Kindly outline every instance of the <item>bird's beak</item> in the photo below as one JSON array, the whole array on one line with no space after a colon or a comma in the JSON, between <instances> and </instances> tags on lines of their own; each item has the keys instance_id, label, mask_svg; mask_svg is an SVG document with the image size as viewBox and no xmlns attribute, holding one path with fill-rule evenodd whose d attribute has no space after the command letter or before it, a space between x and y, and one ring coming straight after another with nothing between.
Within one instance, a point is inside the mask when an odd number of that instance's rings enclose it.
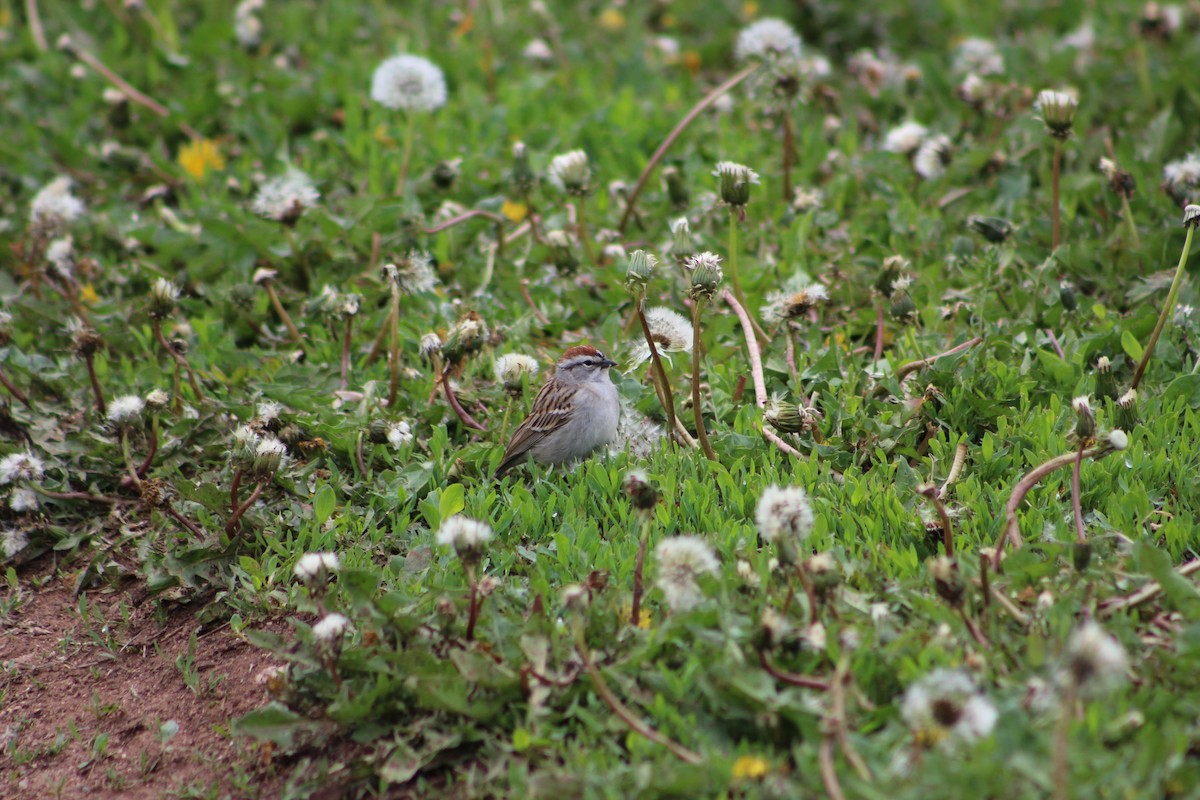
<instances>
[{"instance_id":1,"label":"bird's beak","mask_svg":"<svg viewBox=\"0 0 1200 800\"><path fill-rule=\"evenodd\" d=\"M603 358L600 363L602 367L609 368L617 366L618 362L612 360L607 358Z\"/></svg>"}]
</instances>

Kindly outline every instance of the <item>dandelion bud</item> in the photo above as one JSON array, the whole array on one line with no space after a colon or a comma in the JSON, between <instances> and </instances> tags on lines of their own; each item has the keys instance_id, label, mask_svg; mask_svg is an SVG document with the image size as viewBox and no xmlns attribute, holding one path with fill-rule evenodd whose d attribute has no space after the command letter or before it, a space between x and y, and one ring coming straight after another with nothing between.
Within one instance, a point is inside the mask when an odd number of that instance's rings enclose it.
<instances>
[{"instance_id":1,"label":"dandelion bud","mask_svg":"<svg viewBox=\"0 0 1200 800\"><path fill-rule=\"evenodd\" d=\"M830 597L840 584L841 576L837 561L828 553L819 553L809 558L805 563L805 568L812 581L813 588L819 600L824 601Z\"/></svg>"},{"instance_id":2,"label":"dandelion bud","mask_svg":"<svg viewBox=\"0 0 1200 800\"><path fill-rule=\"evenodd\" d=\"M626 273L625 287L633 296L639 296L644 292L658 262L656 257L642 250L637 250L629 256Z\"/></svg>"},{"instance_id":3,"label":"dandelion bud","mask_svg":"<svg viewBox=\"0 0 1200 800\"><path fill-rule=\"evenodd\" d=\"M460 159L456 159L451 161L441 161L435 167L432 173L432 181L435 187L443 191L451 189L460 173Z\"/></svg>"},{"instance_id":4,"label":"dandelion bud","mask_svg":"<svg viewBox=\"0 0 1200 800\"><path fill-rule=\"evenodd\" d=\"M637 511L649 512L657 505L660 495L658 491L649 481L645 473L639 470L634 470L627 473L624 483L624 490L632 505Z\"/></svg>"},{"instance_id":5,"label":"dandelion bud","mask_svg":"<svg viewBox=\"0 0 1200 800\"><path fill-rule=\"evenodd\" d=\"M261 439L258 433L248 425L240 426L234 433L233 443L230 453L231 465L235 471L247 471L253 468L256 455L256 451Z\"/></svg>"},{"instance_id":6,"label":"dandelion bud","mask_svg":"<svg viewBox=\"0 0 1200 800\"><path fill-rule=\"evenodd\" d=\"M1110 189L1116 194L1126 199L1132 199L1137 183L1131 173L1120 168L1116 162L1107 158L1100 158L1099 168L1109 184Z\"/></svg>"},{"instance_id":7,"label":"dandelion bud","mask_svg":"<svg viewBox=\"0 0 1200 800\"><path fill-rule=\"evenodd\" d=\"M439 545L453 548L460 559L466 564L475 564L482 558L485 545L495 536L492 528L485 523L459 515L455 515L443 521L436 535L436 541Z\"/></svg>"},{"instance_id":8,"label":"dandelion bud","mask_svg":"<svg viewBox=\"0 0 1200 800\"><path fill-rule=\"evenodd\" d=\"M581 613L587 610L590 599L588 590L584 586L577 584L571 584L564 588L562 592L562 601L564 606L568 612Z\"/></svg>"},{"instance_id":9,"label":"dandelion bud","mask_svg":"<svg viewBox=\"0 0 1200 800\"><path fill-rule=\"evenodd\" d=\"M724 202L732 206L739 207L746 205L750 197L750 186L759 183L759 175L748 167L734 162L723 161L718 163L712 174L718 178L718 194Z\"/></svg>"},{"instance_id":10,"label":"dandelion bud","mask_svg":"<svg viewBox=\"0 0 1200 800\"><path fill-rule=\"evenodd\" d=\"M918 315L915 302L905 288L900 288L893 293L889 307L891 318L903 324L909 324L915 322ZM897 284L901 283L898 279Z\"/></svg>"},{"instance_id":11,"label":"dandelion bud","mask_svg":"<svg viewBox=\"0 0 1200 800\"><path fill-rule=\"evenodd\" d=\"M781 432L788 433L799 433L805 430L808 424L807 416L798 405L777 400L771 400L764 409L764 421L772 427Z\"/></svg>"},{"instance_id":12,"label":"dandelion bud","mask_svg":"<svg viewBox=\"0 0 1200 800\"><path fill-rule=\"evenodd\" d=\"M677 260L682 261L695 253L695 246L690 233L690 224L687 217L683 216L675 219L670 222L669 226L672 237L671 253Z\"/></svg>"},{"instance_id":13,"label":"dandelion bud","mask_svg":"<svg viewBox=\"0 0 1200 800\"><path fill-rule=\"evenodd\" d=\"M755 637L755 644L761 650L771 650L792 638L793 631L790 622L774 608L768 606L762 611L761 620L760 635Z\"/></svg>"},{"instance_id":14,"label":"dandelion bud","mask_svg":"<svg viewBox=\"0 0 1200 800\"><path fill-rule=\"evenodd\" d=\"M1183 226L1194 228L1200 225L1200 205L1190 204L1184 208Z\"/></svg>"},{"instance_id":15,"label":"dandelion bud","mask_svg":"<svg viewBox=\"0 0 1200 800\"><path fill-rule=\"evenodd\" d=\"M162 319L168 316L176 306L180 291L174 283L164 278L157 278L151 286L149 297L149 312L152 318Z\"/></svg>"},{"instance_id":16,"label":"dandelion bud","mask_svg":"<svg viewBox=\"0 0 1200 800\"><path fill-rule=\"evenodd\" d=\"M272 436L261 440L256 447L252 470L260 479L266 479L272 477L279 469L286 454L286 446L280 441Z\"/></svg>"},{"instance_id":17,"label":"dandelion bud","mask_svg":"<svg viewBox=\"0 0 1200 800\"><path fill-rule=\"evenodd\" d=\"M553 158L548 169L548 179L558 190L570 195L585 196L590 192L590 186L591 172L587 155L581 148L567 153L558 155Z\"/></svg>"},{"instance_id":18,"label":"dandelion bud","mask_svg":"<svg viewBox=\"0 0 1200 800\"><path fill-rule=\"evenodd\" d=\"M1009 221L1002 218L978 215L971 215L967 220L967 226L973 231L981 235L989 242L997 244L1005 242L1013 231L1013 226Z\"/></svg>"},{"instance_id":19,"label":"dandelion bud","mask_svg":"<svg viewBox=\"0 0 1200 800\"><path fill-rule=\"evenodd\" d=\"M900 277L902 272L908 268L911 263L904 257L897 254L888 257L884 260L879 274L876 280L874 287L878 292L890 297L894 291L894 285Z\"/></svg>"},{"instance_id":20,"label":"dandelion bud","mask_svg":"<svg viewBox=\"0 0 1200 800\"><path fill-rule=\"evenodd\" d=\"M710 252L706 251L689 257L685 261L685 266L690 272L691 284L689 294L693 300L703 297L709 300L715 294L723 279L723 272L720 266L720 257Z\"/></svg>"},{"instance_id":21,"label":"dandelion bud","mask_svg":"<svg viewBox=\"0 0 1200 800\"><path fill-rule=\"evenodd\" d=\"M4 311L0 311L0 347L6 346L12 340L12 322L13 318L11 314Z\"/></svg>"},{"instance_id":22,"label":"dandelion bud","mask_svg":"<svg viewBox=\"0 0 1200 800\"><path fill-rule=\"evenodd\" d=\"M1112 371L1111 363L1107 356L1100 356L1096 362L1095 393L1099 399L1118 399L1118 389L1115 377Z\"/></svg>"},{"instance_id":23,"label":"dandelion bud","mask_svg":"<svg viewBox=\"0 0 1200 800\"><path fill-rule=\"evenodd\" d=\"M1071 136L1075 116L1078 105L1078 100L1072 93L1050 90L1044 90L1039 93L1036 103L1036 107L1040 112L1048 134L1054 138L1064 140Z\"/></svg>"},{"instance_id":24,"label":"dandelion bud","mask_svg":"<svg viewBox=\"0 0 1200 800\"><path fill-rule=\"evenodd\" d=\"M103 339L97 331L86 324L81 323L73 328L72 337L72 344L74 352L79 356L85 358L90 356L97 352L103 343Z\"/></svg>"},{"instance_id":25,"label":"dandelion bud","mask_svg":"<svg viewBox=\"0 0 1200 800\"><path fill-rule=\"evenodd\" d=\"M170 395L162 389L156 388L146 395L144 399L146 407L153 412L160 412L166 408L170 399Z\"/></svg>"},{"instance_id":26,"label":"dandelion bud","mask_svg":"<svg viewBox=\"0 0 1200 800\"><path fill-rule=\"evenodd\" d=\"M573 242L566 232L562 230L552 230L546 234L545 241L550 249L551 259L557 269L565 274L572 274L579 266L581 261L573 246Z\"/></svg>"},{"instance_id":27,"label":"dandelion bud","mask_svg":"<svg viewBox=\"0 0 1200 800\"><path fill-rule=\"evenodd\" d=\"M1115 418L1118 428L1123 431L1132 430L1139 422L1137 403L1137 390L1131 389L1119 397L1116 403L1116 413Z\"/></svg>"},{"instance_id":28,"label":"dandelion bud","mask_svg":"<svg viewBox=\"0 0 1200 800\"><path fill-rule=\"evenodd\" d=\"M383 419L373 419L368 426L368 437L370 442L374 444L387 444L390 425L388 421Z\"/></svg>"},{"instance_id":29,"label":"dandelion bud","mask_svg":"<svg viewBox=\"0 0 1200 800\"><path fill-rule=\"evenodd\" d=\"M1081 573L1086 571L1091 559L1092 553L1091 543L1085 542L1075 542L1072 549L1072 557L1073 565L1076 571Z\"/></svg>"},{"instance_id":30,"label":"dandelion bud","mask_svg":"<svg viewBox=\"0 0 1200 800\"><path fill-rule=\"evenodd\" d=\"M672 208L679 210L685 209L690 203L690 192L681 172L676 166L668 166L663 169L662 176Z\"/></svg>"},{"instance_id":31,"label":"dandelion bud","mask_svg":"<svg viewBox=\"0 0 1200 800\"><path fill-rule=\"evenodd\" d=\"M1094 437L1096 430L1095 417L1087 396L1078 396L1071 402L1076 415L1075 435L1079 441L1085 441Z\"/></svg>"},{"instance_id":32,"label":"dandelion bud","mask_svg":"<svg viewBox=\"0 0 1200 800\"><path fill-rule=\"evenodd\" d=\"M249 313L254 309L258 293L251 284L238 283L231 287L227 295L230 305L244 313Z\"/></svg>"},{"instance_id":33,"label":"dandelion bud","mask_svg":"<svg viewBox=\"0 0 1200 800\"><path fill-rule=\"evenodd\" d=\"M419 343L419 353L422 359L432 361L435 356L439 355L442 349L442 343L440 337L435 333L429 332L421 336Z\"/></svg>"},{"instance_id":34,"label":"dandelion bud","mask_svg":"<svg viewBox=\"0 0 1200 800\"><path fill-rule=\"evenodd\" d=\"M497 379L510 394L519 395L523 390L527 379L532 380L538 374L539 368L537 361L529 356L518 354L506 354L497 359L494 366Z\"/></svg>"},{"instance_id":35,"label":"dandelion bud","mask_svg":"<svg viewBox=\"0 0 1200 800\"><path fill-rule=\"evenodd\" d=\"M529 164L526 146L521 142L516 142L513 147L513 165L510 175L510 179L517 194L524 196L532 190L536 182L536 178Z\"/></svg>"},{"instance_id":36,"label":"dandelion bud","mask_svg":"<svg viewBox=\"0 0 1200 800\"><path fill-rule=\"evenodd\" d=\"M1075 287L1068 281L1064 280L1059 283L1060 298L1060 302L1064 309L1069 312L1076 310L1078 306L1078 302Z\"/></svg>"},{"instance_id":37,"label":"dandelion bud","mask_svg":"<svg viewBox=\"0 0 1200 800\"><path fill-rule=\"evenodd\" d=\"M959 571L957 563L951 558L946 556L940 556L930 561L929 572L934 581L936 591L951 607L958 608L962 605L966 590L966 584Z\"/></svg>"},{"instance_id":38,"label":"dandelion bud","mask_svg":"<svg viewBox=\"0 0 1200 800\"><path fill-rule=\"evenodd\" d=\"M442 353L449 363L456 364L481 350L486 342L488 335L488 328L478 313L471 311L458 322L451 330L442 346Z\"/></svg>"}]
</instances>

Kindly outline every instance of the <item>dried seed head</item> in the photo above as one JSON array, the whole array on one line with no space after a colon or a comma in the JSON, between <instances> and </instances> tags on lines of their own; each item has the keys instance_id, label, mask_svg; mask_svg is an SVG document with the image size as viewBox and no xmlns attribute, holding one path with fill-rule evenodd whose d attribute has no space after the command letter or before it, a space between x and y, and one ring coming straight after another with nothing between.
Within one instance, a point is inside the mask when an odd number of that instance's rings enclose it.
<instances>
[{"instance_id":1,"label":"dried seed head","mask_svg":"<svg viewBox=\"0 0 1200 800\"><path fill-rule=\"evenodd\" d=\"M466 564L475 564L482 558L485 545L495 536L492 528L485 523L459 515L454 515L443 521L436 535L436 541L439 545L453 548L460 559Z\"/></svg>"},{"instance_id":2,"label":"dried seed head","mask_svg":"<svg viewBox=\"0 0 1200 800\"><path fill-rule=\"evenodd\" d=\"M639 470L632 470L625 475L624 490L632 505L637 511L649 512L657 505L660 495L658 491L650 482L646 474Z\"/></svg>"},{"instance_id":3,"label":"dried seed head","mask_svg":"<svg viewBox=\"0 0 1200 800\"><path fill-rule=\"evenodd\" d=\"M1088 397L1084 395L1073 399L1072 404L1076 417L1075 435L1079 441L1087 441L1094 437L1096 430L1096 420Z\"/></svg>"},{"instance_id":4,"label":"dried seed head","mask_svg":"<svg viewBox=\"0 0 1200 800\"><path fill-rule=\"evenodd\" d=\"M966 590L966 584L959 571L957 563L951 558L943 555L933 559L929 565L929 572L934 581L937 592L950 606L957 608L962 605Z\"/></svg>"},{"instance_id":5,"label":"dried seed head","mask_svg":"<svg viewBox=\"0 0 1200 800\"><path fill-rule=\"evenodd\" d=\"M152 283L149 294L149 314L156 319L162 319L170 315L176 306L180 292L179 287L168 279L159 277Z\"/></svg>"},{"instance_id":6,"label":"dried seed head","mask_svg":"<svg viewBox=\"0 0 1200 800\"><path fill-rule=\"evenodd\" d=\"M521 354L505 354L496 359L494 366L497 379L510 394L518 395L522 392L527 380L531 381L538 375L539 365L534 358Z\"/></svg>"},{"instance_id":7,"label":"dried seed head","mask_svg":"<svg viewBox=\"0 0 1200 800\"><path fill-rule=\"evenodd\" d=\"M551 162L547 174L549 180L559 191L576 196L586 196L590 191L591 172L587 154L581 148L554 157Z\"/></svg>"}]
</instances>

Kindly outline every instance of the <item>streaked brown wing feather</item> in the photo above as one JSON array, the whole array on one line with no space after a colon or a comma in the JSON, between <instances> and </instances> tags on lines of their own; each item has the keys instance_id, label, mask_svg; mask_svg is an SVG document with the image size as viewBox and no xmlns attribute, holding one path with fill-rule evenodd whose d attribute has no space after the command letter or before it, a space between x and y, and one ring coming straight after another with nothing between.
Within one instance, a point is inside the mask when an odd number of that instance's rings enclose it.
<instances>
[{"instance_id":1,"label":"streaked brown wing feather","mask_svg":"<svg viewBox=\"0 0 1200 800\"><path fill-rule=\"evenodd\" d=\"M575 391L574 387L551 380L543 385L534 399L530 414L515 431L506 449L504 457L496 471L497 476L502 474L526 455L528 451L549 434L563 425L570 419Z\"/></svg>"}]
</instances>

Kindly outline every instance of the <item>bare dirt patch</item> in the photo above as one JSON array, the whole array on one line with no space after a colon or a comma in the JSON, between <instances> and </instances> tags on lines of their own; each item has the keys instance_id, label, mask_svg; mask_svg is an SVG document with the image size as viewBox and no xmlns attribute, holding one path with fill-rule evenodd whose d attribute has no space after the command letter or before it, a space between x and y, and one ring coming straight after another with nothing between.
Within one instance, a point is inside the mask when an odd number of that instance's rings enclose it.
<instances>
[{"instance_id":1,"label":"bare dirt patch","mask_svg":"<svg viewBox=\"0 0 1200 800\"><path fill-rule=\"evenodd\" d=\"M22 569L21 604L0 623L0 796L17 799L62 797L95 800L189 796L254 798L277 796L279 776L261 770L254 745L230 734L230 720L264 704L269 696L256 677L273 663L268 655L232 634L226 626L204 626L195 617L196 608L181 607L156 615L154 602L135 603L139 588L87 592L85 613L63 580L49 581L41 589L31 589L27 580L39 568L33 563ZM178 731L164 743L164 724L169 732L172 721ZM282 622L263 626L283 629Z\"/></svg>"}]
</instances>

